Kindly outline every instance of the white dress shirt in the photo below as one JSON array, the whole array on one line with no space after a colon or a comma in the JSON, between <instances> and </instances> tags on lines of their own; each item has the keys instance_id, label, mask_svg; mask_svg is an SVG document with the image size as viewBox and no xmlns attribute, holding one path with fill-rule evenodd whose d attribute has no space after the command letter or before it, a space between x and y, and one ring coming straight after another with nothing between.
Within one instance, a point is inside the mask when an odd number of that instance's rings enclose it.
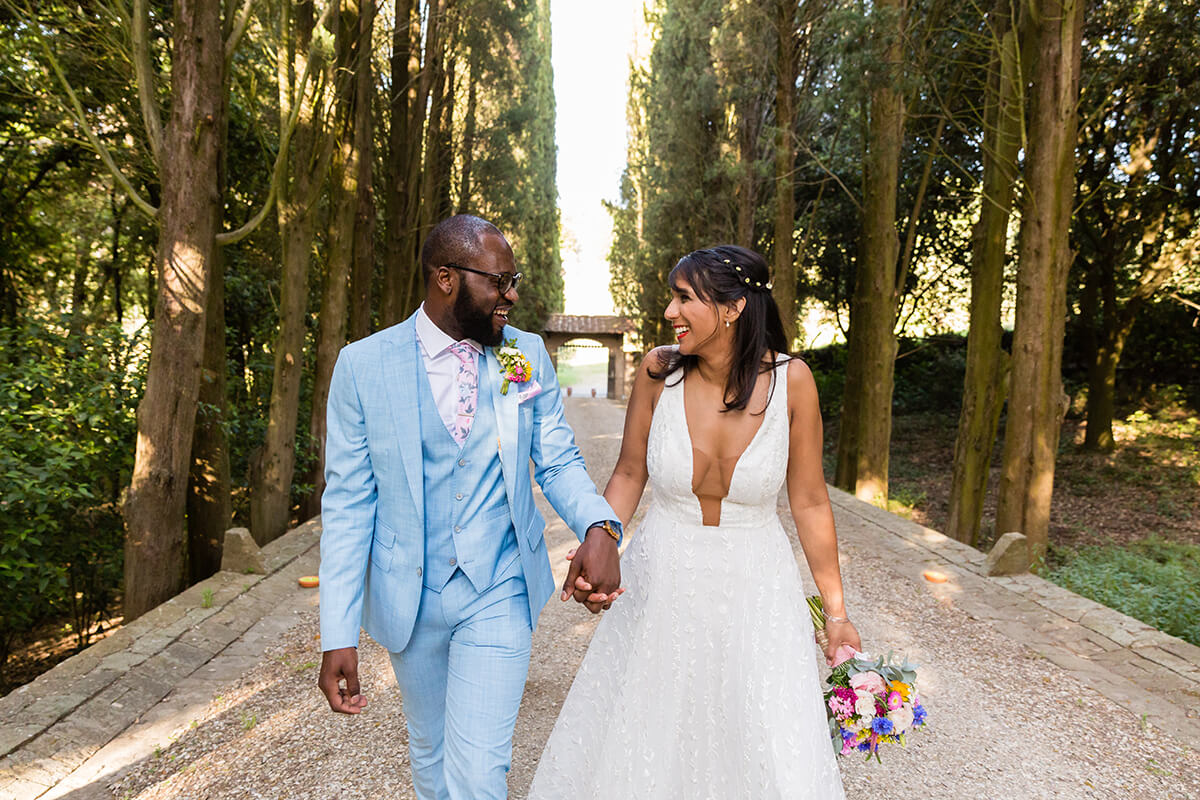
<instances>
[{"instance_id":1,"label":"white dress shirt","mask_svg":"<svg viewBox=\"0 0 1200 800\"><path fill-rule=\"evenodd\" d=\"M424 363L438 412L448 430L452 430L455 422L457 409L457 378L460 361L449 349L456 341L436 325L426 312L422 303L415 322L416 335L421 347ZM482 345L472 339L464 339L463 342L476 352L477 376L480 372L478 356L483 353Z\"/></svg>"}]
</instances>

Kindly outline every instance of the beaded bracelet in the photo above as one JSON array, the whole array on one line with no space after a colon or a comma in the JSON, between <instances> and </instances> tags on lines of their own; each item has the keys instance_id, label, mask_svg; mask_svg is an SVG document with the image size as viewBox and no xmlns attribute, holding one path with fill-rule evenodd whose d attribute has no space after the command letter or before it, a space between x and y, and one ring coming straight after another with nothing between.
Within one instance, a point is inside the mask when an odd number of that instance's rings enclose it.
<instances>
[{"instance_id":1,"label":"beaded bracelet","mask_svg":"<svg viewBox=\"0 0 1200 800\"><path fill-rule=\"evenodd\" d=\"M826 615L826 622L843 623L849 623L850 621L848 617L843 617L831 615Z\"/></svg>"}]
</instances>

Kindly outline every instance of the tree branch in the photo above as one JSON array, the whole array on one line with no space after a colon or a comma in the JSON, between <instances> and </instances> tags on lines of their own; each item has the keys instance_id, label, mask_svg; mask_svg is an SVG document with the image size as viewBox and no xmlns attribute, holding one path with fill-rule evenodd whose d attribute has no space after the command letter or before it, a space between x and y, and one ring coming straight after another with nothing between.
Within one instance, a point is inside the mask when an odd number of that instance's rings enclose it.
<instances>
[{"instance_id":1,"label":"tree branch","mask_svg":"<svg viewBox=\"0 0 1200 800\"><path fill-rule=\"evenodd\" d=\"M923 169L911 214L908 221L906 236L894 291L902 292L910 270L915 243L916 230L930 178L932 164L940 146L940 140L945 128L946 118L944 114L939 116L937 125Z\"/></svg>"},{"instance_id":2,"label":"tree branch","mask_svg":"<svg viewBox=\"0 0 1200 800\"><path fill-rule=\"evenodd\" d=\"M242 36L246 31L255 0L245 0L237 16L231 32L225 44L224 53L226 63L230 63Z\"/></svg>"},{"instance_id":3,"label":"tree branch","mask_svg":"<svg viewBox=\"0 0 1200 800\"><path fill-rule=\"evenodd\" d=\"M115 163L107 147L103 144L87 121L85 111L45 39L38 36L47 60L56 76L66 92L74 115L90 143L114 177L138 209L151 219L157 219L158 209L141 197Z\"/></svg>"},{"instance_id":4,"label":"tree branch","mask_svg":"<svg viewBox=\"0 0 1200 800\"><path fill-rule=\"evenodd\" d=\"M231 245L240 241L255 231L263 222L274 205L284 178L291 138L296 128L302 102L296 102L290 112L286 126L282 131L267 198L258 213L236 230L219 233L215 238L219 246ZM298 96L302 98L310 78L316 42L315 36L314 41L309 50L298 90ZM324 26L328 21L337 2L329 2L316 26ZM247 0L244 10L252 4L253 0Z\"/></svg>"},{"instance_id":5,"label":"tree branch","mask_svg":"<svg viewBox=\"0 0 1200 800\"><path fill-rule=\"evenodd\" d=\"M153 161L161 169L163 144L164 140L160 111L155 96L155 84L151 64L148 33L148 12L146 0L133 0L133 10L131 22L131 34L132 54L142 115Z\"/></svg>"}]
</instances>

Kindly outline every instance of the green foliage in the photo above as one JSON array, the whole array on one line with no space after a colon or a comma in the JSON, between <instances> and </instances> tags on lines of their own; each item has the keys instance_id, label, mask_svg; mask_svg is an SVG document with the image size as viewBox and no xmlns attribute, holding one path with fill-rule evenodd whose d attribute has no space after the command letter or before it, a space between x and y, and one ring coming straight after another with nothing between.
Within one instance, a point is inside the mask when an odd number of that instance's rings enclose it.
<instances>
[{"instance_id":1,"label":"green foliage","mask_svg":"<svg viewBox=\"0 0 1200 800\"><path fill-rule=\"evenodd\" d=\"M562 310L564 283L560 251L560 226L556 182L555 105L550 47L550 14L547 0L518 0L509 8L492 4L476 12L490 21L486 26L467 25L466 39L480 95L477 138L471 182L474 195L459 204L498 225L513 246L519 269L526 277L519 291L521 299L510 316L514 326L538 331L549 315ZM470 17L470 5L462 11Z\"/></svg>"},{"instance_id":2,"label":"green foliage","mask_svg":"<svg viewBox=\"0 0 1200 800\"><path fill-rule=\"evenodd\" d=\"M958 336L944 336L927 339L901 339L895 369L895 386L893 394L893 409L895 414L911 414L931 412L957 413L961 398L965 369L966 339ZM847 355L846 345L832 345L802 354L816 379L823 415L828 418L840 413Z\"/></svg>"},{"instance_id":3,"label":"green foliage","mask_svg":"<svg viewBox=\"0 0 1200 800\"><path fill-rule=\"evenodd\" d=\"M1200 290L1146 304L1141 310L1125 344L1117 374L1116 403L1118 410L1141 408L1156 410L1176 404L1200 410L1200 312L1186 303L1200 304ZM1082 321L1077 317L1069 320L1064 350L1064 387L1072 395L1087 383L1089 341Z\"/></svg>"},{"instance_id":4,"label":"green foliage","mask_svg":"<svg viewBox=\"0 0 1200 800\"><path fill-rule=\"evenodd\" d=\"M103 617L119 586L122 574L123 530L118 508L120 492L129 480L135 441L135 406L141 390L142 357L141 337L127 337L114 325L89 333L72 329L70 317L31 320L19 328L0 329L0 348L6 357L0 363L0 479L5 487L0 502L0 578L6 588L6 611L0 619L0 665L16 637L50 617L70 616L79 646L86 646L92 626Z\"/></svg>"},{"instance_id":5,"label":"green foliage","mask_svg":"<svg viewBox=\"0 0 1200 800\"><path fill-rule=\"evenodd\" d=\"M610 286L618 308L639 320L639 334L645 348L674 340L661 315L670 298L666 278L676 261L688 251L735 239L734 176L742 167L731 163L727 154L733 145L735 117L730 114L736 82L722 81L736 73L721 67L722 41L737 34L723 26L724 4L713 0L662 2L646 14L656 35L647 70L635 68L631 76L630 103L631 142L628 162L622 177L620 203L610 207L614 223L614 237L609 256L612 278Z\"/></svg>"},{"instance_id":6,"label":"green foliage","mask_svg":"<svg viewBox=\"0 0 1200 800\"><path fill-rule=\"evenodd\" d=\"M1051 563L1058 563L1044 576L1063 587L1127 614L1168 633L1200 646L1200 546L1151 537L1131 544L1086 547L1075 551L1051 550Z\"/></svg>"}]
</instances>

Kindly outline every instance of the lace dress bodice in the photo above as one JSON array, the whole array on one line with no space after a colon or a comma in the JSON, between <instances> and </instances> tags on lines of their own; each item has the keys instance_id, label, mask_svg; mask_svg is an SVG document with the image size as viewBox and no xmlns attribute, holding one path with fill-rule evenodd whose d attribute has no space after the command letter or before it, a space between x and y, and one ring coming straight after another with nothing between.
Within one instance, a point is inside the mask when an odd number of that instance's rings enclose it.
<instances>
[{"instance_id":1,"label":"lace dress bodice","mask_svg":"<svg viewBox=\"0 0 1200 800\"><path fill-rule=\"evenodd\" d=\"M785 477L788 458L788 431L786 362L780 362L772 378L768 403L759 426L750 442L737 460L729 485L728 493L721 503L720 528L758 528L776 521L776 501ZM684 404L684 379L677 373L666 379L651 424L647 446L647 466L652 502L665 514L686 524L702 525L701 507L692 487L695 464Z\"/></svg>"}]
</instances>

